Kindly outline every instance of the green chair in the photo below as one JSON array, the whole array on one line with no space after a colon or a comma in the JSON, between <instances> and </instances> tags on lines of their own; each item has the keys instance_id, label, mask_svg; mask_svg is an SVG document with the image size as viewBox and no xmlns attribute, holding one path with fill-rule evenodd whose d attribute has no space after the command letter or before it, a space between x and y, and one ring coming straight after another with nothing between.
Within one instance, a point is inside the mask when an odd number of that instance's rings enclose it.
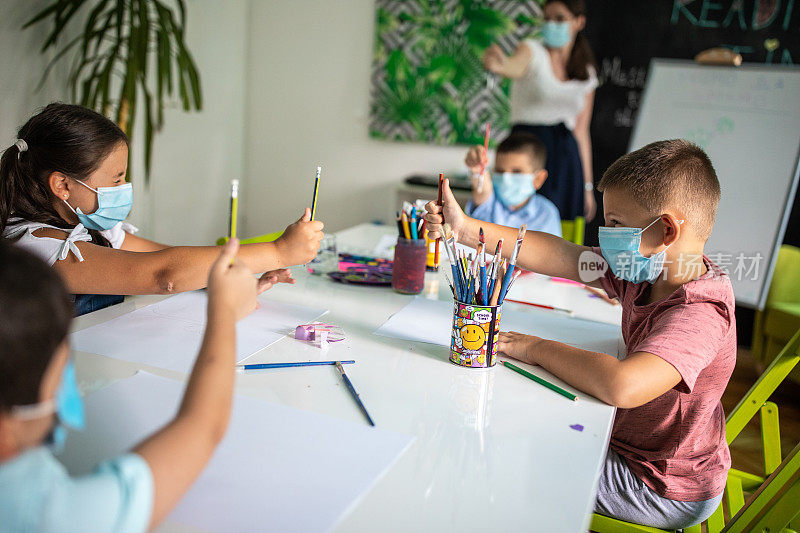
<instances>
[{"instance_id":1,"label":"green chair","mask_svg":"<svg viewBox=\"0 0 800 533\"><path fill-rule=\"evenodd\" d=\"M561 220L562 236L565 239L569 241L582 246L584 242L585 224L585 219L582 217L577 217L573 220Z\"/></svg>"},{"instance_id":2,"label":"green chair","mask_svg":"<svg viewBox=\"0 0 800 533\"><path fill-rule=\"evenodd\" d=\"M800 326L800 249L793 246L783 245L779 251L771 284L769 290L764 310L756 313L754 325L752 350L757 361L762 368L770 362L794 333ZM800 383L800 368L791 375L793 380Z\"/></svg>"},{"instance_id":3,"label":"green chair","mask_svg":"<svg viewBox=\"0 0 800 533\"><path fill-rule=\"evenodd\" d=\"M755 493L750 501L739 509L722 531L726 533L774 532L796 533L791 524L800 518L800 444L797 445Z\"/></svg>"},{"instance_id":4,"label":"green chair","mask_svg":"<svg viewBox=\"0 0 800 533\"><path fill-rule=\"evenodd\" d=\"M729 446L758 412L761 418L764 476L733 469L729 471L722 503L705 524L707 533L719 533L725 526L725 506L729 517L736 515L744 506L744 493L762 489L767 478L775 472L781 463L781 452L777 405L767 400L800 361L800 328L794 335L748 392L730 413L726 420L726 440ZM634 524L594 513L590 529L598 533L619 533L636 532L663 533L667 530ZM701 524L684 529L684 533L701 533Z\"/></svg>"},{"instance_id":5,"label":"green chair","mask_svg":"<svg viewBox=\"0 0 800 533\"><path fill-rule=\"evenodd\" d=\"M283 230L267 234L246 239L241 239L240 242L242 244L259 243L268 242L272 242L279 238L283 234ZM223 245L228 241L229 237L220 237L216 242L217 245Z\"/></svg>"}]
</instances>

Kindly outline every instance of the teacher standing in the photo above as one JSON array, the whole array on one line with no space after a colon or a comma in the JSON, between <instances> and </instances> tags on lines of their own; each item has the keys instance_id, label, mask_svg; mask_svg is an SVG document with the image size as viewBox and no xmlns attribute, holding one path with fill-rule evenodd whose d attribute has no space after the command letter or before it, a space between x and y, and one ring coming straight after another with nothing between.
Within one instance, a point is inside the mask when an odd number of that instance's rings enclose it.
<instances>
[{"instance_id":1,"label":"teacher standing","mask_svg":"<svg viewBox=\"0 0 800 533\"><path fill-rule=\"evenodd\" d=\"M592 152L589 130L593 108L594 92L598 84L595 59L583 30L586 23L584 0L548 0L544 6L544 23L540 40L528 39L521 42L511 56L506 56L497 45L492 45L484 54L483 61L485 68L491 72L513 80L511 91L511 113L512 133L523 131L533 133L541 139L547 148L546 168L549 177L539 191L559 208L562 220L570 220L583 215L588 221L594 218L596 207L593 191Z\"/></svg>"}]
</instances>

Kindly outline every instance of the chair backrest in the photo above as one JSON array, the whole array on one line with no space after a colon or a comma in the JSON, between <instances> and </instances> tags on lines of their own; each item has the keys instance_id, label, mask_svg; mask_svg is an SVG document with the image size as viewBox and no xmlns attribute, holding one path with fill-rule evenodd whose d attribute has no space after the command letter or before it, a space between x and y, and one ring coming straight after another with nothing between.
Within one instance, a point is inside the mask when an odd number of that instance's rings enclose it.
<instances>
[{"instance_id":1,"label":"chair backrest","mask_svg":"<svg viewBox=\"0 0 800 533\"><path fill-rule=\"evenodd\" d=\"M250 238L244 239L240 239L240 244L260 243L267 242L273 242L283 234L283 230L271 233ZM226 243L229 237L220 237L216 242L217 245L222 245Z\"/></svg>"},{"instance_id":2,"label":"chair backrest","mask_svg":"<svg viewBox=\"0 0 800 533\"><path fill-rule=\"evenodd\" d=\"M577 217L573 220L561 220L562 235L564 239L582 246L584 242L585 225L585 221L583 217Z\"/></svg>"},{"instance_id":3,"label":"chair backrest","mask_svg":"<svg viewBox=\"0 0 800 533\"><path fill-rule=\"evenodd\" d=\"M729 445L759 410L791 371L800 361L800 330L796 333L731 412L726 421L726 439Z\"/></svg>"},{"instance_id":4,"label":"chair backrest","mask_svg":"<svg viewBox=\"0 0 800 533\"><path fill-rule=\"evenodd\" d=\"M799 443L773 473L765 481L752 497L728 523L722 531L724 533L742 533L756 531L780 532L800 514L800 445Z\"/></svg>"},{"instance_id":5,"label":"chair backrest","mask_svg":"<svg viewBox=\"0 0 800 533\"><path fill-rule=\"evenodd\" d=\"M800 303L800 248L789 245L782 245L779 251L770 287L767 298L767 307L776 303Z\"/></svg>"}]
</instances>

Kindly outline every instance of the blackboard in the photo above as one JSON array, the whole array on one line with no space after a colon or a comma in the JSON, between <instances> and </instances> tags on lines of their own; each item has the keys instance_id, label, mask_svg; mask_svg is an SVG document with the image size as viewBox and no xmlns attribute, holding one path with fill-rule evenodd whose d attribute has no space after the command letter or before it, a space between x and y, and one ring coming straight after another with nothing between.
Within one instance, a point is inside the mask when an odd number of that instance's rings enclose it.
<instances>
[{"instance_id":1,"label":"blackboard","mask_svg":"<svg viewBox=\"0 0 800 533\"><path fill-rule=\"evenodd\" d=\"M656 57L690 59L703 50L717 46L727 46L741 53L745 62L776 64L800 64L800 0L649 0L645 1L591 0L587 2L587 35L598 61L598 74L602 85L597 89L592 123L593 165L595 179L599 180L604 170L616 159L627 151L651 60ZM800 199L796 199L783 242L800 246ZM603 221L601 211L587 232L587 243L596 243L596 226Z\"/></svg>"}]
</instances>

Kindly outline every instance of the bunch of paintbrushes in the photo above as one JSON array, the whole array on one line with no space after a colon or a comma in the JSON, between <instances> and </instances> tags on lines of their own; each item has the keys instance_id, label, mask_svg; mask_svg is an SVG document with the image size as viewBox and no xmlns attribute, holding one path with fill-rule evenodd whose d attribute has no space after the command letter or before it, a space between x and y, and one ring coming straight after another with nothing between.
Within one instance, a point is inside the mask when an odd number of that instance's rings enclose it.
<instances>
[{"instance_id":1,"label":"bunch of paintbrushes","mask_svg":"<svg viewBox=\"0 0 800 533\"><path fill-rule=\"evenodd\" d=\"M502 305L508 291L521 272L516 266L518 256L526 230L526 224L520 227L515 245L509 260L502 258L503 238L498 241L493 257L490 261L486 261L486 245L483 231L481 227L479 241L475 253L458 250L455 245L457 238L448 224L443 224L443 230L445 237L445 249L451 264L453 282L448 278L448 282L455 298L460 302L473 305L492 306Z\"/></svg>"},{"instance_id":2,"label":"bunch of paintbrushes","mask_svg":"<svg viewBox=\"0 0 800 533\"><path fill-rule=\"evenodd\" d=\"M396 212L396 219L399 236L406 239L420 239L424 238L425 221L414 205L408 202L404 202L402 210Z\"/></svg>"}]
</instances>

